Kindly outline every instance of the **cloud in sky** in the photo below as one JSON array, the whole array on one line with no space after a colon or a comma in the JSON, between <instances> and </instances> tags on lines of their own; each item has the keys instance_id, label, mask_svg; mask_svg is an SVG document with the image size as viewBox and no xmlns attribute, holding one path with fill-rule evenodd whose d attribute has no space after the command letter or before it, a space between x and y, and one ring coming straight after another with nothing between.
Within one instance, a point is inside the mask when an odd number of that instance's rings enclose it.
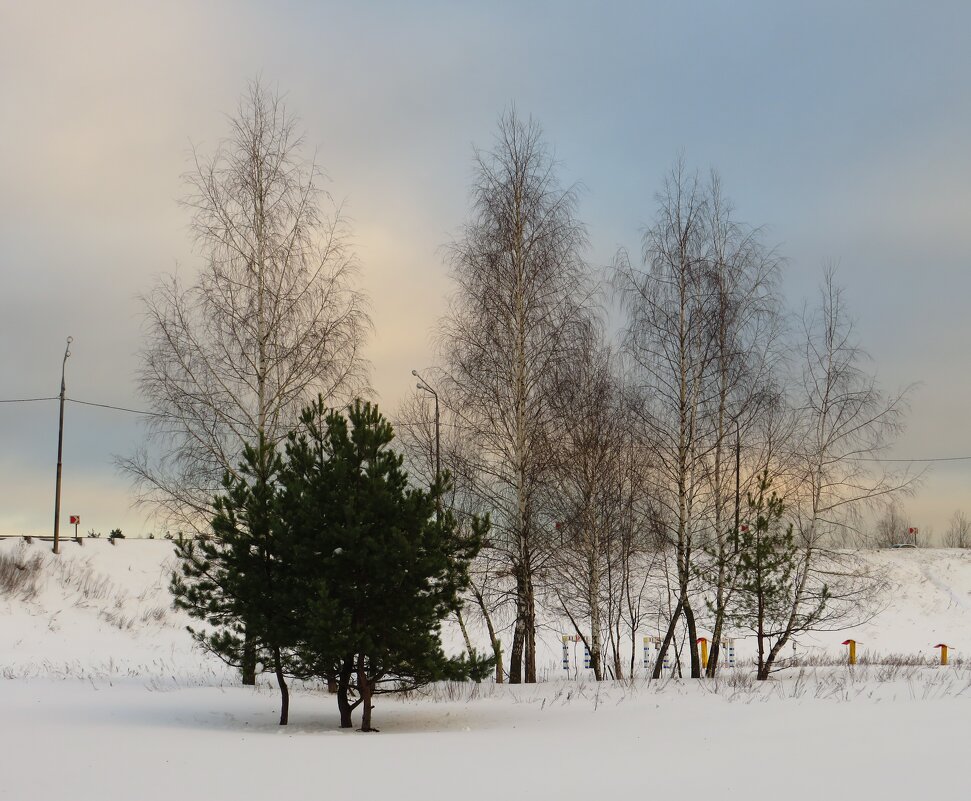
<instances>
[{"instance_id":1,"label":"cloud in sky","mask_svg":"<svg viewBox=\"0 0 971 801\"><path fill-rule=\"evenodd\" d=\"M141 333L139 296L162 271L192 274L198 265L179 204L190 141L207 151L220 139L246 81L257 74L286 93L350 217L377 328L368 352L380 401L391 406L411 387L410 370L432 361L429 335L450 291L441 250L465 219L473 143L488 147L498 114L511 103L540 120L562 164L564 182L582 181L581 214L591 228L591 265L606 266L619 245L636 249L661 176L679 154L702 169L717 167L742 217L766 228L787 258L786 289L795 308L811 295L825 260L838 260L862 339L888 387L922 381L898 455L971 453L965 415L969 393L967 297L971 296L971 149L971 10L963 3L815 3L798 9L769 2L691 4L497 3L63 3L8 4L0 14L6 42L0 53L3 146L0 150L0 397L56 395L64 337L76 337L68 372L70 395L137 407L134 379ZM110 456L134 448L140 431L131 417L69 406L64 502L97 528L143 530L142 516L127 507L127 482L113 470ZM56 407L0 407L0 531L45 531L50 527ZM970 509L971 463L938 470L908 507L923 524L942 528L954 507Z\"/></svg>"}]
</instances>

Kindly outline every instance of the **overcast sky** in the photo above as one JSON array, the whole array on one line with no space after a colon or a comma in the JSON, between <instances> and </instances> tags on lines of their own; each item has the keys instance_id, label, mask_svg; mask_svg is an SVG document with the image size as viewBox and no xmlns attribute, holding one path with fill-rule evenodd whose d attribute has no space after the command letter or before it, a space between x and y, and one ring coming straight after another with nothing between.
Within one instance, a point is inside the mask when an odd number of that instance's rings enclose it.
<instances>
[{"instance_id":1,"label":"overcast sky","mask_svg":"<svg viewBox=\"0 0 971 801\"><path fill-rule=\"evenodd\" d=\"M971 456L968 418L971 269L971 3L758 3L560 2L0 3L0 399L56 395L65 337L75 337L68 372L69 397L124 406L139 406L134 381L141 330L139 297L162 272L197 270L179 200L190 141L208 150L218 141L248 79L258 75L284 92L354 222L355 244L376 325L368 354L379 401L390 409L412 387L411 369L432 362L429 336L449 289L441 252L466 215L473 143L489 145L498 116L511 103L540 122L561 163L564 183L583 182L580 211L591 232L590 265L606 266L620 245L636 249L661 178L680 153L695 168L717 168L741 218L760 226L788 259L784 284L792 308L811 298L826 261L837 261L860 337L885 388L919 382L908 429L893 452L897 457ZM82 514L82 529L148 531L111 456L132 451L141 437L136 417L69 404L66 417L63 514ZM51 531L57 419L56 403L0 404L0 534ZM941 532L956 507L971 513L971 461L937 464L907 507L912 523Z\"/></svg>"}]
</instances>

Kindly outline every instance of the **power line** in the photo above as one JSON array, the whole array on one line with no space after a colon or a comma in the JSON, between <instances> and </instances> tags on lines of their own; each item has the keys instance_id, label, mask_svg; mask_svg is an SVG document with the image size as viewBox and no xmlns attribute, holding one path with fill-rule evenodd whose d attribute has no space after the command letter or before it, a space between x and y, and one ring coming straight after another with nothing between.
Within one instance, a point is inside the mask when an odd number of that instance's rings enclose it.
<instances>
[{"instance_id":1,"label":"power line","mask_svg":"<svg viewBox=\"0 0 971 801\"><path fill-rule=\"evenodd\" d=\"M107 404L93 402L72 398L65 397L65 401L88 406L103 408L135 414L150 416L168 417L170 415ZM0 403L22 403L59 400L58 396L51 397L26 398L10 399L0 399Z\"/></svg>"},{"instance_id":2,"label":"power line","mask_svg":"<svg viewBox=\"0 0 971 801\"><path fill-rule=\"evenodd\" d=\"M965 456L931 457L923 458L846 457L846 460L887 463L926 463L971 461L971 455ZM172 417L172 415L135 409L108 404L87 401L71 398L64 398L67 402L146 416L165 417ZM58 396L48 397L5 399L0 399L0 403L22 403L58 400ZM433 421L397 421L398 426L430 425Z\"/></svg>"},{"instance_id":3,"label":"power line","mask_svg":"<svg viewBox=\"0 0 971 801\"><path fill-rule=\"evenodd\" d=\"M884 462L905 463L920 463L943 462L964 461L971 460L971 456L955 456L951 457L911 458L889 458L867 457L845 457L848 459L859 461Z\"/></svg>"},{"instance_id":4,"label":"power line","mask_svg":"<svg viewBox=\"0 0 971 801\"><path fill-rule=\"evenodd\" d=\"M172 416L159 413L122 407L113 405L86 401L70 398L65 398L69 402L89 406L103 408L130 413L147 416L167 417Z\"/></svg>"},{"instance_id":5,"label":"power line","mask_svg":"<svg viewBox=\"0 0 971 801\"><path fill-rule=\"evenodd\" d=\"M0 403L22 403L42 401L47 401L58 400L57 395L52 397L25 398L13 399L0 399Z\"/></svg>"}]
</instances>

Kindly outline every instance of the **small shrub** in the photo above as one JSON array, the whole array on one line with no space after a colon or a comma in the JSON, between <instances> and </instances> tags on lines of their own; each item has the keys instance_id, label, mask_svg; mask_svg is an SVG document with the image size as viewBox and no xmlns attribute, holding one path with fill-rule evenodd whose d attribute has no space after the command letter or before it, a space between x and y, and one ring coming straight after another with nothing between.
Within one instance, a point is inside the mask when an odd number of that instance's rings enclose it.
<instances>
[{"instance_id":1,"label":"small shrub","mask_svg":"<svg viewBox=\"0 0 971 801\"><path fill-rule=\"evenodd\" d=\"M749 671L735 670L730 670L724 674L726 684L734 691L749 691L754 690L756 681L755 674Z\"/></svg>"},{"instance_id":2,"label":"small shrub","mask_svg":"<svg viewBox=\"0 0 971 801\"><path fill-rule=\"evenodd\" d=\"M157 606L143 611L140 616L142 623L161 623L167 615L167 609L161 606Z\"/></svg>"},{"instance_id":3,"label":"small shrub","mask_svg":"<svg viewBox=\"0 0 971 801\"><path fill-rule=\"evenodd\" d=\"M65 561L55 560L53 567L60 584L64 587L77 593L81 601L91 603L108 599L117 593L114 585L109 577L95 572L88 561L69 560Z\"/></svg>"},{"instance_id":4,"label":"small shrub","mask_svg":"<svg viewBox=\"0 0 971 801\"><path fill-rule=\"evenodd\" d=\"M31 600L38 594L43 557L38 554L29 556L22 551L14 554L0 553L0 595L21 600Z\"/></svg>"},{"instance_id":5,"label":"small shrub","mask_svg":"<svg viewBox=\"0 0 971 801\"><path fill-rule=\"evenodd\" d=\"M131 630L136 622L134 616L127 615L120 611L102 610L98 613L103 619L111 625L121 630Z\"/></svg>"}]
</instances>

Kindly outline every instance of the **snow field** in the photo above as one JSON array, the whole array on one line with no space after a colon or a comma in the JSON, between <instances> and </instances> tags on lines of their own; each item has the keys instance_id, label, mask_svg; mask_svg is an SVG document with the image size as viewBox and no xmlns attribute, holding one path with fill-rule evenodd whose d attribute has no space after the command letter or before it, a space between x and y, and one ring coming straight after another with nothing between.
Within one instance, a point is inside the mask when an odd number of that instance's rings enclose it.
<instances>
[{"instance_id":1,"label":"snow field","mask_svg":"<svg viewBox=\"0 0 971 801\"><path fill-rule=\"evenodd\" d=\"M0 557L40 559L45 573L29 597L0 597L0 799L53 800L317 798L392 799L592 799L608 794L651 799L703 797L761 799L968 797L964 767L971 699L971 667L959 659L971 638L971 555L953 551L878 552L866 557L888 574L890 591L877 618L855 630L822 634L798 646L812 666L786 671L768 683L757 683L746 666L711 681L665 680L592 683L581 668L578 680L561 679L559 632L555 620L543 630L546 683L526 686L443 684L404 698L379 697L375 711L378 736L339 730L334 699L315 687L296 688L289 727L277 727L278 699L268 676L257 689L240 687L234 673L195 649L184 627L188 619L168 607L167 583L172 564L171 544L164 541L66 543L59 560L48 554L50 543L0 542ZM843 656L838 643L850 635L861 641L861 655L896 652L908 658L850 668L831 664ZM959 663L945 668L915 663L936 658L931 646L943 640L952 644Z\"/></svg>"}]
</instances>

